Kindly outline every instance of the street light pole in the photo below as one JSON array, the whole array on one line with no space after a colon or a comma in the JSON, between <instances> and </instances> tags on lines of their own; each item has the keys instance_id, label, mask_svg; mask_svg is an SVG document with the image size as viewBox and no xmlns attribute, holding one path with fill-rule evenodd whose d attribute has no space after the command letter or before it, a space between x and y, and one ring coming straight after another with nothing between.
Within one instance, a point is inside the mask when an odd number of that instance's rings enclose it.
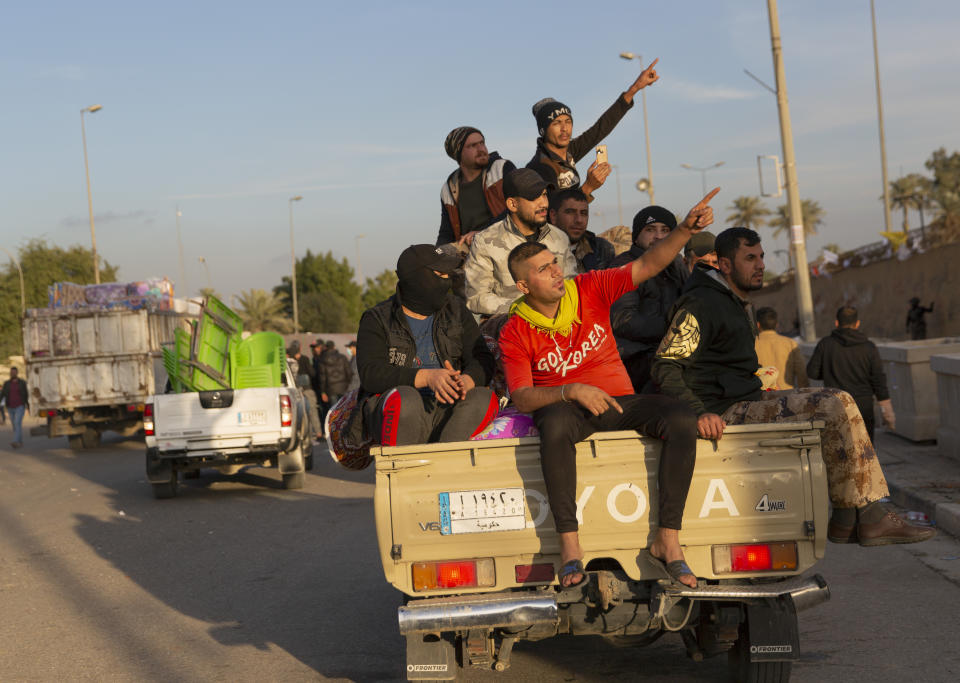
<instances>
[{"instance_id":1,"label":"street light pole","mask_svg":"<svg viewBox=\"0 0 960 683\"><path fill-rule=\"evenodd\" d=\"M0 250L7 254L11 261L17 269L19 276L20 293L21 303L21 314L25 314L25 288L23 274L21 266L18 260L14 257L12 253L5 248L0 247Z\"/></svg>"},{"instance_id":2,"label":"street light pole","mask_svg":"<svg viewBox=\"0 0 960 683\"><path fill-rule=\"evenodd\" d=\"M794 257L797 304L802 336L805 341L812 342L816 339L809 271L806 251L805 236L799 192L789 107L788 103L776 0L767 0L781 134L784 161L783 168L786 179L789 215L791 223L790 238Z\"/></svg>"},{"instance_id":3,"label":"street light pole","mask_svg":"<svg viewBox=\"0 0 960 683\"><path fill-rule=\"evenodd\" d=\"M724 160L707 167L695 167L689 164L681 164L682 167L691 170L697 171L701 173L702 191L704 197L706 194L706 172L713 169L721 166L725 164Z\"/></svg>"},{"instance_id":4,"label":"street light pole","mask_svg":"<svg viewBox=\"0 0 960 683\"><path fill-rule=\"evenodd\" d=\"M358 281L362 289L364 285L364 279L362 273L362 269L360 263L360 239L367 237L365 234L359 234L355 236L355 245L357 264L357 273Z\"/></svg>"},{"instance_id":5,"label":"street light pole","mask_svg":"<svg viewBox=\"0 0 960 683\"><path fill-rule=\"evenodd\" d=\"M95 284L100 284L100 278L98 256L97 252L95 230L89 170L88 163L87 148L85 134L84 113L94 113L102 109L102 105L96 104L80 110L81 126L83 148L88 205L89 219L91 234Z\"/></svg>"},{"instance_id":6,"label":"street light pole","mask_svg":"<svg viewBox=\"0 0 960 683\"><path fill-rule=\"evenodd\" d=\"M297 295L296 262L294 244L294 235L293 212L292 210L293 202L302 200L302 196L297 195L288 199L289 215L290 238L292 278L291 283L292 301L294 324L294 333L299 333L299 328L298 304Z\"/></svg>"},{"instance_id":7,"label":"street light pole","mask_svg":"<svg viewBox=\"0 0 960 683\"><path fill-rule=\"evenodd\" d=\"M879 136L881 159L881 171L882 175L885 228L887 232L891 232L891 212L885 143L885 136L878 54L877 33L875 15L874 0L870 1L875 69Z\"/></svg>"},{"instance_id":8,"label":"street light pole","mask_svg":"<svg viewBox=\"0 0 960 683\"><path fill-rule=\"evenodd\" d=\"M187 283L185 268L183 242L182 242L180 221L182 214L177 205L176 210L176 226L178 246L179 284L182 289L185 293L189 291Z\"/></svg>"},{"instance_id":9,"label":"street light pole","mask_svg":"<svg viewBox=\"0 0 960 683\"><path fill-rule=\"evenodd\" d=\"M641 89L641 95L644 129L646 154L648 187L646 191L648 192L650 200L650 205L655 204L652 174L652 167L647 113L646 98L646 88ZM642 56L629 52L624 52L620 54L621 58L629 60L636 58L640 64L642 72Z\"/></svg>"}]
</instances>

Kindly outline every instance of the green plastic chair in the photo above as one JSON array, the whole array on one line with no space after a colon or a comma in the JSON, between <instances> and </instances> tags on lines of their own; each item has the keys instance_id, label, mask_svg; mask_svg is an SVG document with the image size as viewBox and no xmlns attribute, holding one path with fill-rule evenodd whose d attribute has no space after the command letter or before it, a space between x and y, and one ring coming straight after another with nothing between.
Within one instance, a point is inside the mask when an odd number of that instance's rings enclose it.
<instances>
[{"instance_id":1,"label":"green plastic chair","mask_svg":"<svg viewBox=\"0 0 960 683\"><path fill-rule=\"evenodd\" d=\"M231 353L231 386L236 389L260 387L277 387L282 386L283 367L285 362L285 347L283 337L275 332L258 332L241 341L235 351Z\"/></svg>"}]
</instances>

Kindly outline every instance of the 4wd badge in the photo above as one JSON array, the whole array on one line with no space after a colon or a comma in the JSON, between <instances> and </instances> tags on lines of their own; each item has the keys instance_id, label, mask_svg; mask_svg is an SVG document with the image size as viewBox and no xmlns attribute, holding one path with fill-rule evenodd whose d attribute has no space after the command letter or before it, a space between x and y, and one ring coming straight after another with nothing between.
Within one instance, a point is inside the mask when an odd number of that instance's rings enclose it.
<instances>
[{"instance_id":1,"label":"4wd badge","mask_svg":"<svg viewBox=\"0 0 960 683\"><path fill-rule=\"evenodd\" d=\"M785 501L781 500L770 500L768 494L764 494L755 507L755 510L762 512L785 511Z\"/></svg>"}]
</instances>

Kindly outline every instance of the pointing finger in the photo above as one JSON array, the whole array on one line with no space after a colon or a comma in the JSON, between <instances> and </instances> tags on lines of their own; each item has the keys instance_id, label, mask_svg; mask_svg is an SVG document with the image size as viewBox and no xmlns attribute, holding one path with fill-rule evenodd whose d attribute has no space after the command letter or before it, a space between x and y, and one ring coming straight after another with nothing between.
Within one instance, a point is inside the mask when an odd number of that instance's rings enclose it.
<instances>
[{"instance_id":1,"label":"pointing finger","mask_svg":"<svg viewBox=\"0 0 960 683\"><path fill-rule=\"evenodd\" d=\"M656 58L648 65L647 69L649 70L653 68L658 62L660 58Z\"/></svg>"},{"instance_id":2,"label":"pointing finger","mask_svg":"<svg viewBox=\"0 0 960 683\"><path fill-rule=\"evenodd\" d=\"M697 204L695 208L700 208L705 207L716 194L720 191L721 187L717 187L712 190Z\"/></svg>"}]
</instances>

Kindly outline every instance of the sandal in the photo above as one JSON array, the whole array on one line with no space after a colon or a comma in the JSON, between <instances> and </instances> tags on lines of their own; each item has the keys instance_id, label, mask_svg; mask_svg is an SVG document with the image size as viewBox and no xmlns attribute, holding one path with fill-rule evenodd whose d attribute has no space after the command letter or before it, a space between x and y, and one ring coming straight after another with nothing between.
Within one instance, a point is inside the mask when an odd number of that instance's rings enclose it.
<instances>
[{"instance_id":1,"label":"sandal","mask_svg":"<svg viewBox=\"0 0 960 683\"><path fill-rule=\"evenodd\" d=\"M680 577L687 575L693 576L694 580L696 581L695 575L685 560L678 560L667 562L660 558L656 557L651 554L650 557L666 571L673 583L686 588L696 588L697 586L689 586L680 581Z\"/></svg>"},{"instance_id":2,"label":"sandal","mask_svg":"<svg viewBox=\"0 0 960 683\"><path fill-rule=\"evenodd\" d=\"M587 577L582 561L578 558L567 562L563 565L558 573L558 578L562 589L574 588L580 585L586 581ZM564 584L563 578L580 573L582 578L574 583Z\"/></svg>"}]
</instances>

